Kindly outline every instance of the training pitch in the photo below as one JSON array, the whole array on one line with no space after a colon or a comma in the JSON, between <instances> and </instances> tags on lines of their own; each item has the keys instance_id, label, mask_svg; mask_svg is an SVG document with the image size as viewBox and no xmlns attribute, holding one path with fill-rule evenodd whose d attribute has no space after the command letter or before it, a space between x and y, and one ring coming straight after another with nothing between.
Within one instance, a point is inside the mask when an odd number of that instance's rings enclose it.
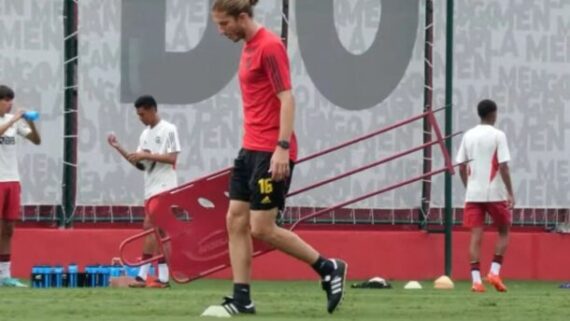
<instances>
[{"instance_id":1,"label":"training pitch","mask_svg":"<svg viewBox=\"0 0 570 321\"><path fill-rule=\"evenodd\" d=\"M498 293L488 286L486 293L478 294L471 293L469 282L457 282L455 290L433 290L431 281L423 281L423 290L403 290L403 282L393 282L394 289L348 289L343 303L333 315L328 315L325 306L325 295L317 281L311 282L253 282L252 292L257 311L255 316L240 316L238 320L306 320L323 319L346 320L412 320L416 321L475 320L567 320L570 313L570 290L558 289L559 282L517 282L505 280L510 292ZM150 321L165 320L217 320L199 316L207 306L221 302L221 297L230 293L231 285L229 281L211 280L200 280L187 285L175 285L169 289L113 289L109 288L87 289L26 289L0 288L0 320L55 320L59 321L74 320L146 320Z\"/></svg>"}]
</instances>

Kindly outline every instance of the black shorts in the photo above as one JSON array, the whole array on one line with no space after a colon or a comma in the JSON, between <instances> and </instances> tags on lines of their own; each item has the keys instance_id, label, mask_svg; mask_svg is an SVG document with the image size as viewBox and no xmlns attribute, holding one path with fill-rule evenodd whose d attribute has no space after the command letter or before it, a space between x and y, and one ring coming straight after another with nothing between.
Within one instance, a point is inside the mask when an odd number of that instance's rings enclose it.
<instances>
[{"instance_id":1,"label":"black shorts","mask_svg":"<svg viewBox=\"0 0 570 321\"><path fill-rule=\"evenodd\" d=\"M272 154L271 152L256 151L241 149L237 157L234 162L234 167L231 174L229 190L229 196L231 200L236 200L249 202L251 210L269 210L275 208L283 211L285 204L285 199L289 189L293 171L294 163L290 160L290 174L288 178L278 182L273 182L269 171Z\"/></svg>"}]
</instances>

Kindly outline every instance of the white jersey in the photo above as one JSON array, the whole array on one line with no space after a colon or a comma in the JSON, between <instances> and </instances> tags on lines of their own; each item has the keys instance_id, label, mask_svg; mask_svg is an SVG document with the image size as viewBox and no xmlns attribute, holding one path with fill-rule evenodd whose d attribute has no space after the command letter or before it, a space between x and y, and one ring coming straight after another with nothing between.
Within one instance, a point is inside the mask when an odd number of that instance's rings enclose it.
<instances>
[{"instance_id":1,"label":"white jersey","mask_svg":"<svg viewBox=\"0 0 570 321\"><path fill-rule=\"evenodd\" d=\"M136 151L146 151L155 154L162 154L177 153L181 151L177 130L176 126L164 120L160 120L153 128L147 126L140 136L139 145ZM145 189L145 200L159 193L173 188L177 186L177 178L174 166L166 163L147 161L141 161L145 167L144 179Z\"/></svg>"},{"instance_id":2,"label":"white jersey","mask_svg":"<svg viewBox=\"0 0 570 321\"><path fill-rule=\"evenodd\" d=\"M20 178L18 168L17 151L17 147L16 143L18 138L17 135L24 137L30 134L32 130L24 120L20 119L0 136L0 182L19 182ZM5 114L4 117L0 117L0 125L3 125L9 122L15 115L9 114Z\"/></svg>"},{"instance_id":3,"label":"white jersey","mask_svg":"<svg viewBox=\"0 0 570 321\"><path fill-rule=\"evenodd\" d=\"M507 200L507 193L505 185L499 172L499 164L509 162L511 159L505 134L501 131L490 125L481 125L476 126L465 133L462 140L456 159L457 162L463 162L471 160L467 165L468 171L468 178L465 202L494 202Z\"/></svg>"}]
</instances>

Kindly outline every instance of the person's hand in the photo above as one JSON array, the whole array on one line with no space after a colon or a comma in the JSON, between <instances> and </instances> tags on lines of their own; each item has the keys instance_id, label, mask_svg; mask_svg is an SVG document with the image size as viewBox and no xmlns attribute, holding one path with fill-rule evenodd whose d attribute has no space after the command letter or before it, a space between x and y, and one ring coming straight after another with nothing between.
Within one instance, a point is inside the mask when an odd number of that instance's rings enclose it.
<instances>
[{"instance_id":1,"label":"person's hand","mask_svg":"<svg viewBox=\"0 0 570 321\"><path fill-rule=\"evenodd\" d=\"M12 115L14 115L13 120L14 122L19 120L22 119L25 112L23 109L17 109L17 111Z\"/></svg>"},{"instance_id":2,"label":"person's hand","mask_svg":"<svg viewBox=\"0 0 570 321\"><path fill-rule=\"evenodd\" d=\"M507 197L507 205L511 210L514 209L515 205L515 199L513 195L511 194L510 193Z\"/></svg>"},{"instance_id":3,"label":"person's hand","mask_svg":"<svg viewBox=\"0 0 570 321\"><path fill-rule=\"evenodd\" d=\"M143 160L146 160L148 155L150 154L150 153L143 151L141 152L137 152L128 154L127 156L127 160L135 164Z\"/></svg>"},{"instance_id":4,"label":"person's hand","mask_svg":"<svg viewBox=\"0 0 570 321\"><path fill-rule=\"evenodd\" d=\"M107 138L107 140L110 146L115 147L113 148L118 148L120 145L116 136L112 133L110 133Z\"/></svg>"},{"instance_id":5,"label":"person's hand","mask_svg":"<svg viewBox=\"0 0 570 321\"><path fill-rule=\"evenodd\" d=\"M271 173L271 179L274 181L280 181L286 178L290 175L289 154L289 150L281 148L282 147L277 147L274 152L271 159L269 172Z\"/></svg>"}]
</instances>

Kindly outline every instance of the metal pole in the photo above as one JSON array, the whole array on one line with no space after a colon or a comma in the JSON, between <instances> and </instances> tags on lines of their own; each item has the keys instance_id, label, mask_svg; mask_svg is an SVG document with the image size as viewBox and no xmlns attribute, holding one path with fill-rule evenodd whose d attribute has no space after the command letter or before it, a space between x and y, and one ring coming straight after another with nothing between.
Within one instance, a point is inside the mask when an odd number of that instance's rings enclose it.
<instances>
[{"instance_id":1,"label":"metal pole","mask_svg":"<svg viewBox=\"0 0 570 321\"><path fill-rule=\"evenodd\" d=\"M64 146L63 157L64 161L63 174L62 197L62 205L59 209L58 218L58 225L62 227L66 226L68 222L68 218L72 215L75 205L76 175L76 138L77 130L76 126L77 120L77 98L75 84L76 80L77 54L77 5L75 1L71 0L65 0L64 5L64 31L65 35L64 60L64 75L65 79L64 100Z\"/></svg>"},{"instance_id":2,"label":"metal pole","mask_svg":"<svg viewBox=\"0 0 570 321\"><path fill-rule=\"evenodd\" d=\"M424 112L429 112L432 108L433 98L433 59L432 55L433 51L433 0L425 0L425 10L426 8L425 18L424 60ZM427 177L422 182L421 209L420 224L426 227L430 209L431 195L431 177ZM423 173L427 173L431 171L432 165L432 148L429 146L423 149ZM428 118L424 118L423 123L423 143L431 142L431 123Z\"/></svg>"},{"instance_id":3,"label":"metal pole","mask_svg":"<svg viewBox=\"0 0 570 321\"><path fill-rule=\"evenodd\" d=\"M288 45L288 38L289 18L289 0L282 0L282 18L281 35L282 41L286 48Z\"/></svg>"},{"instance_id":4,"label":"metal pole","mask_svg":"<svg viewBox=\"0 0 570 321\"><path fill-rule=\"evenodd\" d=\"M454 6L454 0L447 0L446 29L446 68L445 91L446 108L445 113L445 136L449 135L452 131L453 81L453 40ZM452 173L448 171L445 174L445 238L445 257L444 261L445 269L445 275L451 276L452 270L452 210ZM446 139L446 148L450 154L452 151L452 139Z\"/></svg>"}]
</instances>

